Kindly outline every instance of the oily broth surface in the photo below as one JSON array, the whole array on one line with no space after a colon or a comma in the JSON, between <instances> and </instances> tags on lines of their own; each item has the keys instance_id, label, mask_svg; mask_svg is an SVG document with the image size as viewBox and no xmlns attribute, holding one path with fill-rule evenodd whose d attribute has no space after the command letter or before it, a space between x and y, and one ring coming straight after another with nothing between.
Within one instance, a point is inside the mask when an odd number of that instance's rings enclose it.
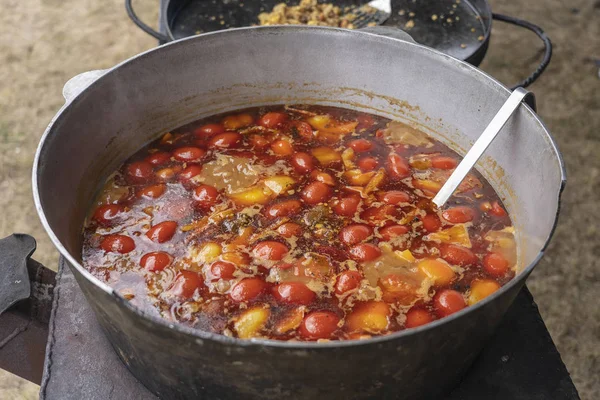
<instances>
[{"instance_id":1,"label":"oily broth surface","mask_svg":"<svg viewBox=\"0 0 600 400\"><path fill-rule=\"evenodd\" d=\"M446 146L411 127L388 119L341 108L297 105L254 108L210 117L171 131L136 153L108 180L94 205L84 231L83 259L85 268L127 297L132 303L164 318L204 330L245 338L259 336L282 340L351 339L387 334L447 316L461 299L467 307L513 278L517 252L511 222L494 190L481 175L474 171L445 207L459 211L449 216L434 208L430 200L461 158ZM148 261L148 254L160 252L168 265ZM305 154L312 164L303 169L297 153ZM267 113L280 113L281 122L265 120ZM340 202L356 206L355 212L342 210ZM158 236L153 235L162 222L168 225ZM403 192L401 202L389 194ZM216 133L202 128L214 123ZM200 188L214 187L215 196ZM363 138L369 144L352 142ZM347 226L361 226L354 231Z\"/></svg>"}]
</instances>

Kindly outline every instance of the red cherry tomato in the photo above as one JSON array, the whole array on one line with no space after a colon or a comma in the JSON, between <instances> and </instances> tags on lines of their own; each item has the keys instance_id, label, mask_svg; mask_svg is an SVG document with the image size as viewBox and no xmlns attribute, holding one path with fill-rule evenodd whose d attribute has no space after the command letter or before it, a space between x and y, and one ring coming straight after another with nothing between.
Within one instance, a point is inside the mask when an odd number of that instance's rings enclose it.
<instances>
[{"instance_id":1,"label":"red cherry tomato","mask_svg":"<svg viewBox=\"0 0 600 400\"><path fill-rule=\"evenodd\" d=\"M245 302L253 300L260 296L266 289L267 285L263 280L259 278L254 277L252 278L245 278L241 280L233 286L230 292L230 297L233 301L240 302Z\"/></svg>"},{"instance_id":2,"label":"red cherry tomato","mask_svg":"<svg viewBox=\"0 0 600 400\"><path fill-rule=\"evenodd\" d=\"M439 317L444 317L452 314L461 310L466 307L466 303L462 294L454 290L449 289L445 289L436 294L434 298L434 306L435 310Z\"/></svg>"},{"instance_id":3,"label":"red cherry tomato","mask_svg":"<svg viewBox=\"0 0 600 400\"><path fill-rule=\"evenodd\" d=\"M337 281L335 287L335 293L339 295L343 294L358 287L362 279L362 275L357 271L344 271L338 276Z\"/></svg>"},{"instance_id":4,"label":"red cherry tomato","mask_svg":"<svg viewBox=\"0 0 600 400\"><path fill-rule=\"evenodd\" d=\"M145 160L147 162L154 166L158 166L163 165L169 162L171 158L170 154L166 152L156 152L146 157Z\"/></svg>"},{"instance_id":5,"label":"red cherry tomato","mask_svg":"<svg viewBox=\"0 0 600 400\"><path fill-rule=\"evenodd\" d=\"M433 317L427 310L420 308L413 308L407 312L406 316L405 327L408 328L412 328L424 325L433 321Z\"/></svg>"},{"instance_id":6,"label":"red cherry tomato","mask_svg":"<svg viewBox=\"0 0 600 400\"><path fill-rule=\"evenodd\" d=\"M97 208L92 217L92 219L102 226L110 226L118 221L119 216L124 212L124 207L120 205L114 204L108 204L106 205L102 205Z\"/></svg>"},{"instance_id":7,"label":"red cherry tomato","mask_svg":"<svg viewBox=\"0 0 600 400\"><path fill-rule=\"evenodd\" d=\"M124 235L112 234L113 235L108 235L103 238L99 246L106 252L120 253L123 254L131 252L135 249L135 243L132 238Z\"/></svg>"},{"instance_id":8,"label":"red cherry tomato","mask_svg":"<svg viewBox=\"0 0 600 400\"><path fill-rule=\"evenodd\" d=\"M341 230L339 235L342 242L350 246L361 242L365 240L372 235L372 228L366 225L362 224L353 224L345 227Z\"/></svg>"},{"instance_id":9,"label":"red cherry tomato","mask_svg":"<svg viewBox=\"0 0 600 400\"><path fill-rule=\"evenodd\" d=\"M215 135L211 138L209 142L209 147L224 148L230 148L235 146L242 140L242 136L236 132L226 132Z\"/></svg>"},{"instance_id":10,"label":"red cherry tomato","mask_svg":"<svg viewBox=\"0 0 600 400\"><path fill-rule=\"evenodd\" d=\"M386 167L389 176L394 179L402 179L408 177L410 174L410 167L404 158L399 155L395 153L390 153L387 160Z\"/></svg>"},{"instance_id":11,"label":"red cherry tomato","mask_svg":"<svg viewBox=\"0 0 600 400\"><path fill-rule=\"evenodd\" d=\"M266 217L274 218L292 216L300 211L302 207L302 203L298 200L292 200L285 200L271 205L266 208L265 213Z\"/></svg>"},{"instance_id":12,"label":"red cherry tomato","mask_svg":"<svg viewBox=\"0 0 600 400\"><path fill-rule=\"evenodd\" d=\"M505 217L507 214L505 210L502 207L497 201L496 201L492 203L492 207L490 211L491 214L496 216L499 217Z\"/></svg>"},{"instance_id":13,"label":"red cherry tomato","mask_svg":"<svg viewBox=\"0 0 600 400\"><path fill-rule=\"evenodd\" d=\"M489 253L484 257L483 262L484 268L486 272L490 275L494 277L500 277L505 276L509 269L509 263L502 254L493 252L494 253Z\"/></svg>"},{"instance_id":14,"label":"red cherry tomato","mask_svg":"<svg viewBox=\"0 0 600 400\"><path fill-rule=\"evenodd\" d=\"M212 186L208 185L200 185L194 189L193 197L199 207L204 208L209 208L216 204L219 196L218 190Z\"/></svg>"},{"instance_id":15,"label":"red cherry tomato","mask_svg":"<svg viewBox=\"0 0 600 400\"><path fill-rule=\"evenodd\" d=\"M172 284L168 289L168 292L172 295L177 297L181 299L187 299L192 298L197 290L202 288L204 284L201 278L198 273L191 271L185 270L181 270L176 276Z\"/></svg>"},{"instance_id":16,"label":"red cherry tomato","mask_svg":"<svg viewBox=\"0 0 600 400\"><path fill-rule=\"evenodd\" d=\"M335 313L328 311L313 311L305 317L299 328L299 333L303 338L315 340L320 339L327 339L331 337L333 333L337 330L340 319Z\"/></svg>"},{"instance_id":17,"label":"red cherry tomato","mask_svg":"<svg viewBox=\"0 0 600 400\"><path fill-rule=\"evenodd\" d=\"M456 168L457 164L458 166L458 162L456 159L449 157L442 156L439 156L432 158L431 163L432 161L432 167L434 168L447 170Z\"/></svg>"},{"instance_id":18,"label":"red cherry tomato","mask_svg":"<svg viewBox=\"0 0 600 400\"><path fill-rule=\"evenodd\" d=\"M311 140L313 137L313 132L312 128L308 123L300 121L292 121L291 126L291 131L292 133L296 133L301 137L306 140Z\"/></svg>"},{"instance_id":19,"label":"red cherry tomato","mask_svg":"<svg viewBox=\"0 0 600 400\"><path fill-rule=\"evenodd\" d=\"M357 131L365 130L371 128L375 123L373 117L367 114L359 114L357 117L358 124L356 128Z\"/></svg>"},{"instance_id":20,"label":"red cherry tomato","mask_svg":"<svg viewBox=\"0 0 600 400\"><path fill-rule=\"evenodd\" d=\"M180 147L182 148L174 149L173 154L174 158L180 161L187 162L197 162L205 155L206 151L200 148L196 147Z\"/></svg>"},{"instance_id":21,"label":"red cherry tomato","mask_svg":"<svg viewBox=\"0 0 600 400\"><path fill-rule=\"evenodd\" d=\"M331 188L327 185L321 182L313 182L306 186L301 193L302 198L306 204L314 205L325 202L330 198L332 193Z\"/></svg>"},{"instance_id":22,"label":"red cherry tomato","mask_svg":"<svg viewBox=\"0 0 600 400\"><path fill-rule=\"evenodd\" d=\"M352 148L356 153L365 152L371 150L373 147L373 143L365 139L356 139L349 142L348 141L348 146Z\"/></svg>"},{"instance_id":23,"label":"red cherry tomato","mask_svg":"<svg viewBox=\"0 0 600 400\"><path fill-rule=\"evenodd\" d=\"M374 260L380 256L381 256L381 251L376 245L369 243L362 243L356 245L349 250L350 255L357 261L370 261Z\"/></svg>"},{"instance_id":24,"label":"red cherry tomato","mask_svg":"<svg viewBox=\"0 0 600 400\"><path fill-rule=\"evenodd\" d=\"M405 234L409 231L407 227L402 225L390 225L381 229L379 232L385 241L389 241L397 237Z\"/></svg>"},{"instance_id":25,"label":"red cherry tomato","mask_svg":"<svg viewBox=\"0 0 600 400\"><path fill-rule=\"evenodd\" d=\"M186 182L198 175L202 172L202 167L198 165L190 165L181 171L178 177L182 182Z\"/></svg>"},{"instance_id":26,"label":"red cherry tomato","mask_svg":"<svg viewBox=\"0 0 600 400\"><path fill-rule=\"evenodd\" d=\"M258 124L266 128L272 129L276 128L287 120L287 116L285 113L273 112L268 112L259 119Z\"/></svg>"},{"instance_id":27,"label":"red cherry tomato","mask_svg":"<svg viewBox=\"0 0 600 400\"><path fill-rule=\"evenodd\" d=\"M212 276L213 280L225 279L226 280L232 279L236 269L235 265L233 263L222 261L215 261L210 267L210 272Z\"/></svg>"},{"instance_id":28,"label":"red cherry tomato","mask_svg":"<svg viewBox=\"0 0 600 400\"><path fill-rule=\"evenodd\" d=\"M363 157L358 160L357 164L359 168L360 168L362 172L367 172L375 170L379 165L379 164L378 160L372 157Z\"/></svg>"},{"instance_id":29,"label":"red cherry tomato","mask_svg":"<svg viewBox=\"0 0 600 400\"><path fill-rule=\"evenodd\" d=\"M316 297L316 294L303 283L299 282L287 282L275 286L273 290L273 295L278 301L289 304L308 305L312 303Z\"/></svg>"},{"instance_id":30,"label":"red cherry tomato","mask_svg":"<svg viewBox=\"0 0 600 400\"><path fill-rule=\"evenodd\" d=\"M471 207L463 206L458 206L445 210L442 214L443 218L453 224L471 222L475 217L475 211Z\"/></svg>"},{"instance_id":31,"label":"red cherry tomato","mask_svg":"<svg viewBox=\"0 0 600 400\"><path fill-rule=\"evenodd\" d=\"M294 153L294 149L292 145L289 141L284 139L274 141L271 145L271 149L276 155L281 156L289 156L293 154Z\"/></svg>"},{"instance_id":32,"label":"red cherry tomato","mask_svg":"<svg viewBox=\"0 0 600 400\"><path fill-rule=\"evenodd\" d=\"M435 232L439 230L441 226L441 222L437 215L433 214L428 214L423 217L422 218L423 228L428 232Z\"/></svg>"},{"instance_id":33,"label":"red cherry tomato","mask_svg":"<svg viewBox=\"0 0 600 400\"><path fill-rule=\"evenodd\" d=\"M386 221L396 216L397 215L397 211L395 207L391 205L386 204L381 206L375 207L371 207L365 210L361 214L361 218L364 220L376 225L380 225Z\"/></svg>"},{"instance_id":34,"label":"red cherry tomato","mask_svg":"<svg viewBox=\"0 0 600 400\"><path fill-rule=\"evenodd\" d=\"M194 134L199 137L202 138L210 137L224 132L225 131L224 127L220 124L207 124L200 127L194 130Z\"/></svg>"},{"instance_id":35,"label":"red cherry tomato","mask_svg":"<svg viewBox=\"0 0 600 400\"><path fill-rule=\"evenodd\" d=\"M300 152L293 155L290 161L291 164L297 172L302 174L310 172L314 169L314 162L312 156L304 152Z\"/></svg>"},{"instance_id":36,"label":"red cherry tomato","mask_svg":"<svg viewBox=\"0 0 600 400\"><path fill-rule=\"evenodd\" d=\"M171 239L174 235L178 224L174 221L165 221L155 225L151 228L150 228L146 234L147 237L153 241L158 243L162 243L167 241Z\"/></svg>"},{"instance_id":37,"label":"red cherry tomato","mask_svg":"<svg viewBox=\"0 0 600 400\"><path fill-rule=\"evenodd\" d=\"M387 204L396 205L400 203L406 203L410 202L410 196L406 192L398 190L392 190L386 192L381 196L381 200Z\"/></svg>"},{"instance_id":38,"label":"red cherry tomato","mask_svg":"<svg viewBox=\"0 0 600 400\"><path fill-rule=\"evenodd\" d=\"M252 252L254 257L266 260L280 260L287 254L288 250L287 246L279 242L273 241L264 241L257 244L254 248Z\"/></svg>"},{"instance_id":39,"label":"red cherry tomato","mask_svg":"<svg viewBox=\"0 0 600 400\"><path fill-rule=\"evenodd\" d=\"M250 142L251 146L255 149L261 150L266 148L268 147L270 143L268 139L263 136L259 135L252 135L250 138Z\"/></svg>"},{"instance_id":40,"label":"red cherry tomato","mask_svg":"<svg viewBox=\"0 0 600 400\"><path fill-rule=\"evenodd\" d=\"M164 252L151 252L146 254L141 258L140 263L141 267L151 272L160 272L171 263L172 257L168 253Z\"/></svg>"},{"instance_id":41,"label":"red cherry tomato","mask_svg":"<svg viewBox=\"0 0 600 400\"><path fill-rule=\"evenodd\" d=\"M441 252L442 258L450 264L464 266L473 265L477 263L478 259L475 255L470 249L460 246L452 244L445 244L440 248Z\"/></svg>"},{"instance_id":42,"label":"red cherry tomato","mask_svg":"<svg viewBox=\"0 0 600 400\"><path fill-rule=\"evenodd\" d=\"M150 199L154 199L159 197L163 195L166 190L166 185L164 184L154 184L156 185L151 185L144 188L137 192L139 197L144 197Z\"/></svg>"},{"instance_id":43,"label":"red cherry tomato","mask_svg":"<svg viewBox=\"0 0 600 400\"><path fill-rule=\"evenodd\" d=\"M278 227L277 232L282 236L287 238L295 236L298 237L302 234L302 227L298 224L292 222L288 222L283 224Z\"/></svg>"},{"instance_id":44,"label":"red cherry tomato","mask_svg":"<svg viewBox=\"0 0 600 400\"><path fill-rule=\"evenodd\" d=\"M355 214L361 201L360 196L356 195L349 195L340 199L335 203L333 207L333 211L338 215L343 216L347 216L351 217Z\"/></svg>"},{"instance_id":45,"label":"red cherry tomato","mask_svg":"<svg viewBox=\"0 0 600 400\"><path fill-rule=\"evenodd\" d=\"M148 162L144 161L140 161L129 164L126 168L126 177L127 181L133 184L137 184L144 183L148 182L151 178L153 174L153 169L152 165Z\"/></svg>"}]
</instances>

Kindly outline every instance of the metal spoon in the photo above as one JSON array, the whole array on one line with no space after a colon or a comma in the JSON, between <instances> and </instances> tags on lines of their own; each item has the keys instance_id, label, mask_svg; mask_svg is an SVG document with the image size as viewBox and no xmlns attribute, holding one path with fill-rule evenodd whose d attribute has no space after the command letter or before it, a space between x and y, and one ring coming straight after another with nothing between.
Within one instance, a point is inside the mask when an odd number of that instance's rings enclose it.
<instances>
[{"instance_id":1,"label":"metal spoon","mask_svg":"<svg viewBox=\"0 0 600 400\"><path fill-rule=\"evenodd\" d=\"M453 172L437 194L432 200L438 208L442 207L458 187L472 168L483 154L524 99L530 92L521 87L515 89L471 148Z\"/></svg>"},{"instance_id":2,"label":"metal spoon","mask_svg":"<svg viewBox=\"0 0 600 400\"><path fill-rule=\"evenodd\" d=\"M381 25L391 16L391 0L373 0L366 5L372 8L370 11L366 12L364 6L359 7L354 10L355 18L351 21L355 28L356 29L374 25L376 26Z\"/></svg>"}]
</instances>

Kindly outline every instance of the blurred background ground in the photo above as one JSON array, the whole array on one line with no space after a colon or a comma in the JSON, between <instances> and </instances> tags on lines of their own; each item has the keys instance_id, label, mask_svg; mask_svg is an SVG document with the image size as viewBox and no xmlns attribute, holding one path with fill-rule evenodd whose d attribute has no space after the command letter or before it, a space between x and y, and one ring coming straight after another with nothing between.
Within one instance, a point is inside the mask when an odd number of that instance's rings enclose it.
<instances>
[{"instance_id":1,"label":"blurred background ground","mask_svg":"<svg viewBox=\"0 0 600 400\"><path fill-rule=\"evenodd\" d=\"M561 218L553 240L546 255L528 282L542 314L583 399L600 399L600 310L598 299L600 292L600 212L597 207L600 196L600 79L596 60L600 60L600 0L550 0L524 1L491 0L494 11L526 19L542 26L556 45L552 63L541 79L529 88L537 95L539 113L556 139L565 159L568 172L568 185L563 197ZM34 258L55 269L58 256L39 223L32 200L30 179L33 156L39 139L50 120L63 103L61 92L64 82L80 72L109 67L131 56L155 46L156 41L140 31L127 19L122 0L91 0L0 0L0 114L0 238L17 231L32 234L39 243ZM533 35L496 22L489 51L481 68L508 85L525 77L538 62L541 46ZM0 370L0 399L34 399L39 395L37 386ZM143 20L157 21L158 0L136 0L135 6Z\"/></svg>"}]
</instances>

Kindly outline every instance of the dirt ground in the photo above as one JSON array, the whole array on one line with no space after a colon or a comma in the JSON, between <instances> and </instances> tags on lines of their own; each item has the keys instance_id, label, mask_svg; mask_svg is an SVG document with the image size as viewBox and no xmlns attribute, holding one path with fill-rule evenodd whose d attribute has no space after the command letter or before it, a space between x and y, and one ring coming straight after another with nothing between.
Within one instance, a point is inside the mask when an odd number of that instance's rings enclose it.
<instances>
[{"instance_id":1,"label":"dirt ground","mask_svg":"<svg viewBox=\"0 0 600 400\"><path fill-rule=\"evenodd\" d=\"M600 293L600 248L598 234L600 219L597 203L600 198L600 84L598 64L600 57L600 0L548 0L524 1L492 0L494 11L526 19L543 26L555 45L553 61L541 79L530 88L537 96L539 113L556 139L567 163L568 183L563 198L561 219L553 241L546 255L528 282L544 318L583 399L600 399L600 309L597 298ZM40 137L52 117L62 104L61 88L69 78L83 71L105 68L156 45L155 40L140 31L127 19L122 0L32 0L26 3L16 0L0 0L0 25L3 29L0 35L0 208L0 238L17 231L32 234L38 240L38 249L34 257L48 266L56 267L57 255L37 218L32 200L30 178L33 155ZM481 68L508 85L526 76L539 59L541 46L532 35L500 23L495 23L490 50ZM37 386L0 370L0 399L33 399L39 394ZM148 21L156 21L158 0L134 1L142 18Z\"/></svg>"}]
</instances>

